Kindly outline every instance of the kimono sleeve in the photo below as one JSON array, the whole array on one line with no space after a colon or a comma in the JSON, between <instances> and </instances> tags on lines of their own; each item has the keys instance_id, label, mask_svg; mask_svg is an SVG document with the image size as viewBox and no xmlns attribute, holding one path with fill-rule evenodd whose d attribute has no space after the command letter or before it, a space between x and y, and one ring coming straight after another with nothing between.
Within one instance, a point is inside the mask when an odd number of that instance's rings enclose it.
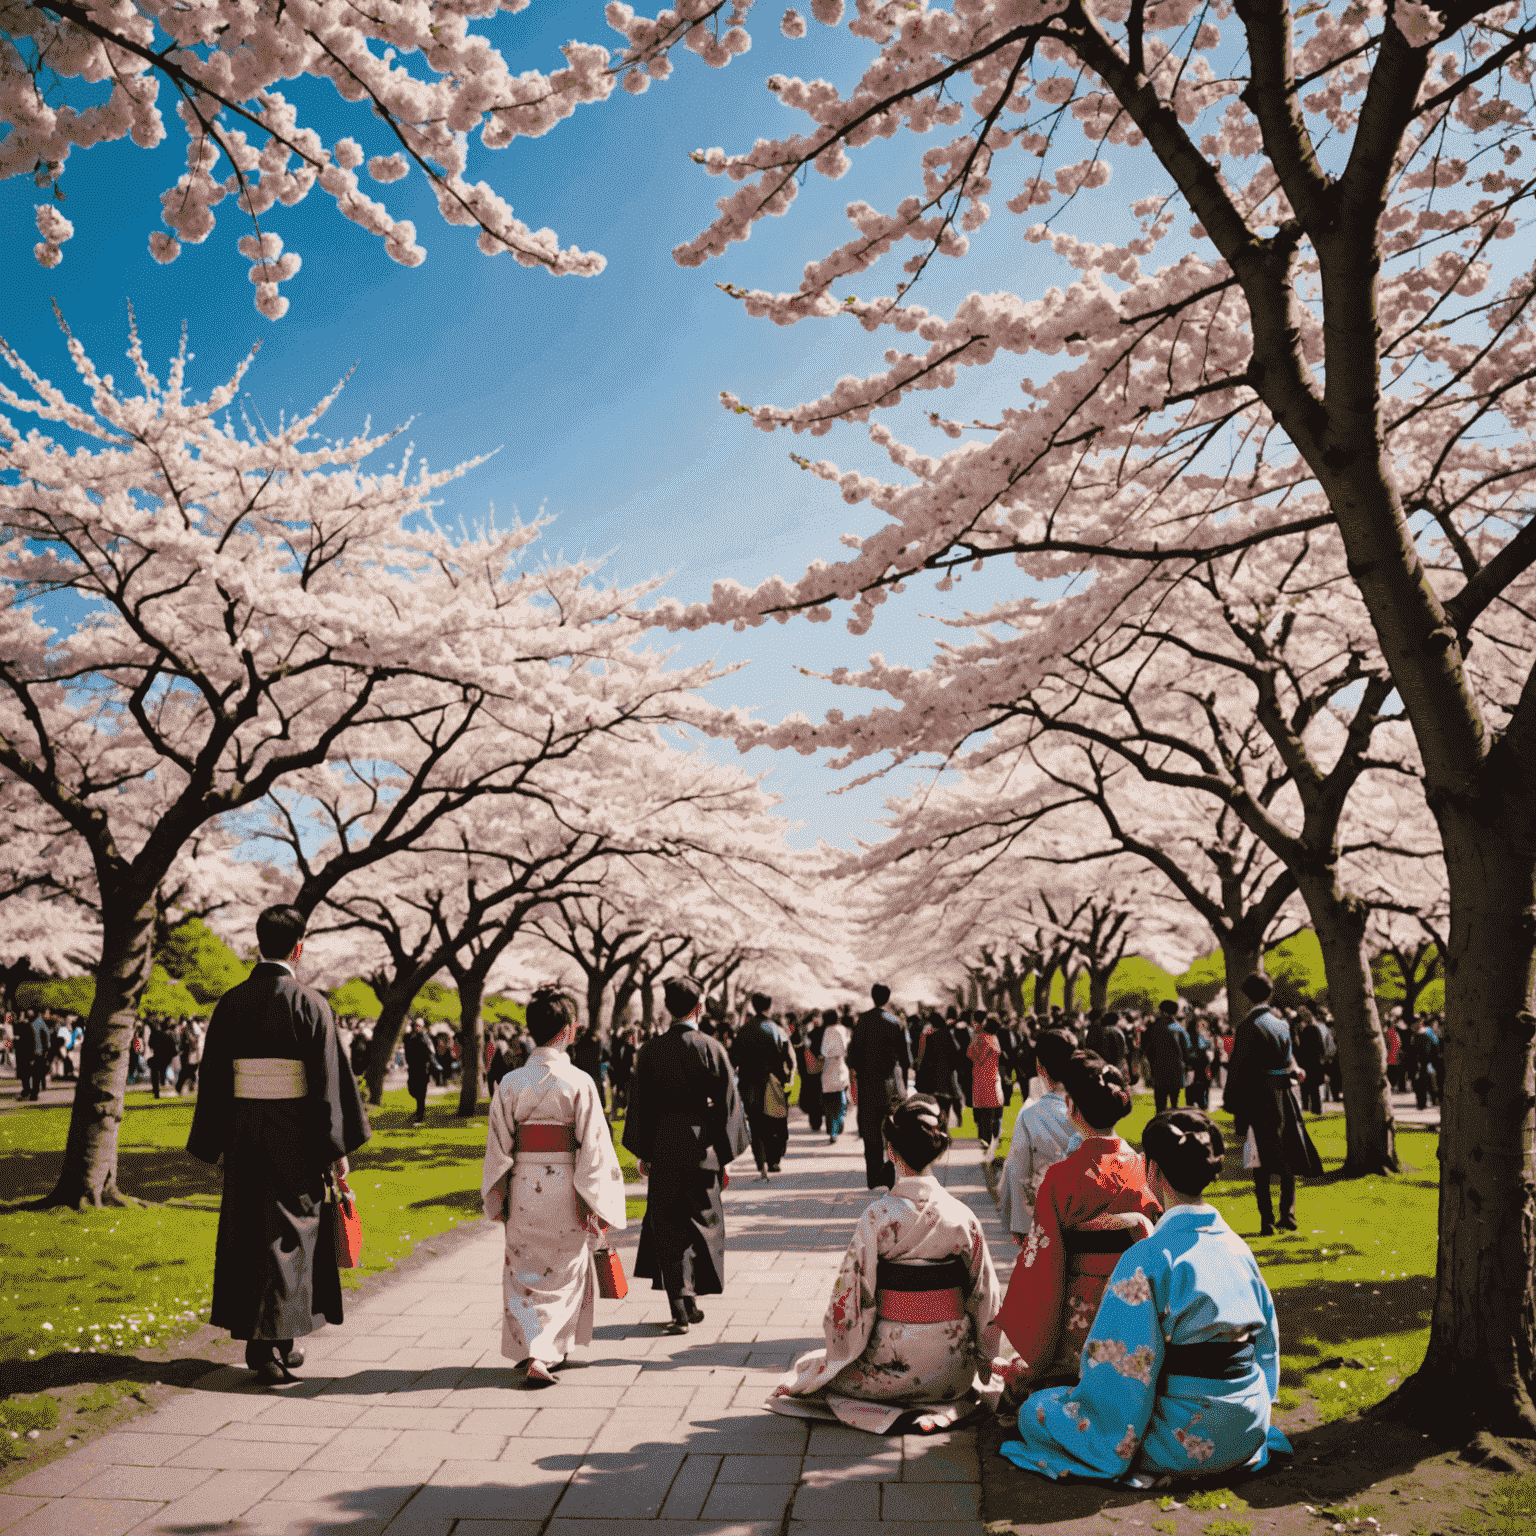
<instances>
[{"instance_id":1,"label":"kimono sleeve","mask_svg":"<svg viewBox=\"0 0 1536 1536\"><path fill-rule=\"evenodd\" d=\"M577 1099L573 1127L577 1142L574 1172L575 1192L597 1216L611 1228L623 1229L626 1225L626 1206L622 1174L596 1083L583 1073L582 1080L576 1084Z\"/></svg>"},{"instance_id":2,"label":"kimono sleeve","mask_svg":"<svg viewBox=\"0 0 1536 1536\"><path fill-rule=\"evenodd\" d=\"M964 1257L971 1280L971 1287L966 1302L966 1309L971 1321L980 1359L979 1372L984 1382L990 1380L992 1360L998 1355L1002 1293L983 1230L979 1221L972 1217L969 1248Z\"/></svg>"},{"instance_id":3,"label":"kimono sleeve","mask_svg":"<svg viewBox=\"0 0 1536 1536\"><path fill-rule=\"evenodd\" d=\"M1000 1314L1000 1327L1022 1359L1029 1374L1050 1364L1059 1344L1066 1283L1066 1268L1060 1203L1066 1196L1058 1165L1048 1170L1040 1186L1033 1222L1010 1281Z\"/></svg>"},{"instance_id":4,"label":"kimono sleeve","mask_svg":"<svg viewBox=\"0 0 1536 1536\"><path fill-rule=\"evenodd\" d=\"M306 1022L311 1029L311 1046L306 1064L310 1074L309 1099L319 1112L317 1153L323 1163L335 1162L368 1141L372 1135L362 1098L328 1004L321 997L312 994L302 1000Z\"/></svg>"},{"instance_id":5,"label":"kimono sleeve","mask_svg":"<svg viewBox=\"0 0 1536 1536\"><path fill-rule=\"evenodd\" d=\"M1254 1333L1252 1340L1257 1362L1264 1376L1272 1404L1278 1394L1280 1371L1280 1354L1277 1319L1272 1294L1255 1264L1252 1279L1263 1322Z\"/></svg>"},{"instance_id":6,"label":"kimono sleeve","mask_svg":"<svg viewBox=\"0 0 1536 1536\"><path fill-rule=\"evenodd\" d=\"M809 1353L797 1362L794 1378L779 1390L786 1395L803 1395L822 1389L845 1367L862 1356L877 1319L875 1286L879 1257L878 1232L889 1213L878 1199L862 1214L843 1258L822 1323L826 1349Z\"/></svg>"},{"instance_id":7,"label":"kimono sleeve","mask_svg":"<svg viewBox=\"0 0 1536 1536\"><path fill-rule=\"evenodd\" d=\"M507 1096L499 1088L491 1095L488 1122L487 1141L481 1189L483 1213L488 1220L504 1221L507 1214L507 1176L515 1161L515 1126L511 1117Z\"/></svg>"},{"instance_id":8,"label":"kimono sleeve","mask_svg":"<svg viewBox=\"0 0 1536 1536\"><path fill-rule=\"evenodd\" d=\"M199 1069L197 1094L187 1147L191 1155L206 1163L216 1163L225 1150L233 1102L233 1054L229 1039L228 1009L222 1001L216 1007L204 1040L202 1064Z\"/></svg>"},{"instance_id":9,"label":"kimono sleeve","mask_svg":"<svg viewBox=\"0 0 1536 1536\"><path fill-rule=\"evenodd\" d=\"M1071 1395L1082 1420L1091 1427L1091 1458L1102 1476L1115 1477L1129 1470L1152 1419L1164 1354L1164 1341L1158 1314L1158 1295L1167 1292L1167 1258L1146 1241L1126 1251L1111 1276L1083 1351L1080 1381Z\"/></svg>"},{"instance_id":10,"label":"kimono sleeve","mask_svg":"<svg viewBox=\"0 0 1536 1536\"><path fill-rule=\"evenodd\" d=\"M1026 1126L1017 1123L1003 1171L1000 1188L1000 1212L1004 1225L1010 1232L1021 1236L1029 1231L1033 1219L1034 1147Z\"/></svg>"}]
</instances>

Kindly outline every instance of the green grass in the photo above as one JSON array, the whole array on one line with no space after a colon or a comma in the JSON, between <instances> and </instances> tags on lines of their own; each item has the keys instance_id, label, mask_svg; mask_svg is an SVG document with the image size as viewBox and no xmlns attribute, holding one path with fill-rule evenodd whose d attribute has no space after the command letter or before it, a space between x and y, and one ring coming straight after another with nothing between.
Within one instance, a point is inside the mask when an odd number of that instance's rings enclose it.
<instances>
[{"instance_id":1,"label":"green grass","mask_svg":"<svg viewBox=\"0 0 1536 1536\"><path fill-rule=\"evenodd\" d=\"M184 1152L193 1101L131 1098L120 1136L119 1183L125 1193L155 1204L98 1210L27 1210L25 1204L47 1194L57 1177L70 1113L65 1105L0 1115L0 1185L11 1199L0 1205L0 1359L41 1359L55 1352L92 1351L127 1354L166 1343L207 1320L220 1189L218 1173ZM364 1225L362 1263L341 1276L346 1287L391 1267L415 1246L480 1217L480 1176L486 1130L485 1116L460 1121L451 1112L452 1099L434 1102L423 1128L407 1124L414 1105L405 1092L393 1092L370 1117L375 1135L352 1159L351 1183ZM632 1220L643 1214L644 1201L631 1198L626 1207ZM627 1178L637 1176L632 1157L620 1148Z\"/></svg>"},{"instance_id":2,"label":"green grass","mask_svg":"<svg viewBox=\"0 0 1536 1536\"><path fill-rule=\"evenodd\" d=\"M1490 1500L1488 1512L1491 1523L1485 1527L1486 1536L1527 1536L1536 1526L1536 1473L1510 1479Z\"/></svg>"}]
</instances>

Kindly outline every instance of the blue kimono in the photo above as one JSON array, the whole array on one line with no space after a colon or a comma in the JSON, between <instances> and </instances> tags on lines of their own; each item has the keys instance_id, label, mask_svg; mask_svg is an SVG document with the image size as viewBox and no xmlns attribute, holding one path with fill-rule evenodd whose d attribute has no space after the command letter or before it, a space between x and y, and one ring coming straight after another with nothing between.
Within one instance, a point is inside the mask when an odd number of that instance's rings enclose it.
<instances>
[{"instance_id":1,"label":"blue kimono","mask_svg":"<svg viewBox=\"0 0 1536 1536\"><path fill-rule=\"evenodd\" d=\"M1146 1485L1162 1475L1193 1476L1264 1465L1272 1452L1290 1454L1289 1442L1269 1421L1279 1382L1279 1348L1273 1300L1250 1251L1213 1206L1177 1206L1162 1217L1151 1235L1124 1252L1114 1271L1085 1345L1078 1385L1037 1391L1025 1401L1019 1415L1019 1439L1003 1443L1001 1453L1027 1471Z\"/></svg>"}]
</instances>

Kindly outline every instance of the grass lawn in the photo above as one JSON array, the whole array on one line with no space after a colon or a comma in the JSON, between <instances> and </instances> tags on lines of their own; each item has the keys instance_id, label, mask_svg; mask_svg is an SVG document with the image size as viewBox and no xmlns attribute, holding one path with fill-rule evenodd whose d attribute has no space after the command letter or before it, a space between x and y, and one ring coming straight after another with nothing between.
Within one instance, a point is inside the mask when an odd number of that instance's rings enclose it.
<instances>
[{"instance_id":1,"label":"grass lawn","mask_svg":"<svg viewBox=\"0 0 1536 1536\"><path fill-rule=\"evenodd\" d=\"M60 1166L70 1111L64 1106L13 1111L0 1116L0 1284L0 1360L40 1360L53 1353L96 1350L121 1355L166 1343L207 1319L220 1186L218 1173L185 1153L193 1101L131 1097L120 1137L119 1183L124 1192L153 1204L95 1211L29 1210L25 1206L51 1190ZM485 1116L459 1121L451 1111L452 1098L432 1102L425 1127L407 1124L414 1104L402 1090L386 1094L383 1106L369 1112L374 1136L353 1158L350 1180L365 1227L361 1266L341 1275L346 1287L391 1266L420 1242L480 1217L480 1172L486 1133ZM631 1156L620 1148L627 1180L639 1177ZM644 1200L630 1199L631 1218L643 1214Z\"/></svg>"}]
</instances>

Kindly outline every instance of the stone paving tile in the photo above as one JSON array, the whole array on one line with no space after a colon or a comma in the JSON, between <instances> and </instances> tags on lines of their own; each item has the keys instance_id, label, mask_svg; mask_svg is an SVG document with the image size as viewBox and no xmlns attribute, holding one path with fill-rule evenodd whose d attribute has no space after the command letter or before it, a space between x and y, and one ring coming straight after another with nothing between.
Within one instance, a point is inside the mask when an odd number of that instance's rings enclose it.
<instances>
[{"instance_id":1,"label":"stone paving tile","mask_svg":"<svg viewBox=\"0 0 1536 1536\"><path fill-rule=\"evenodd\" d=\"M19 1479L10 1485L9 1492L26 1496L36 1495L58 1497L72 1493L74 1489L98 1475L102 1468L95 1459L89 1460L71 1456L62 1458ZM147 1465L159 1465L155 1461Z\"/></svg>"},{"instance_id":2,"label":"stone paving tile","mask_svg":"<svg viewBox=\"0 0 1536 1536\"><path fill-rule=\"evenodd\" d=\"M663 1521L699 1519L719 1470L722 1457L710 1455L688 1455L670 1488L660 1514Z\"/></svg>"},{"instance_id":3,"label":"stone paving tile","mask_svg":"<svg viewBox=\"0 0 1536 1536\"><path fill-rule=\"evenodd\" d=\"M354 1508L377 1518L390 1518L413 1496L419 1484L397 1477L387 1481L381 1480L363 1488L352 1473L301 1469L286 1477L269 1492L263 1503L297 1503L315 1505L327 1502L339 1508Z\"/></svg>"},{"instance_id":4,"label":"stone paving tile","mask_svg":"<svg viewBox=\"0 0 1536 1536\"><path fill-rule=\"evenodd\" d=\"M621 1452L594 1452L587 1455L557 1507L565 1518L654 1519L658 1514L683 1463L684 1453L676 1448L658 1448L643 1455Z\"/></svg>"},{"instance_id":5,"label":"stone paving tile","mask_svg":"<svg viewBox=\"0 0 1536 1536\"><path fill-rule=\"evenodd\" d=\"M723 1457L718 1480L722 1483L773 1483L792 1482L798 1479L803 1458L799 1455L763 1455L731 1454Z\"/></svg>"},{"instance_id":6,"label":"stone paving tile","mask_svg":"<svg viewBox=\"0 0 1536 1536\"><path fill-rule=\"evenodd\" d=\"M466 1415L459 1406L426 1407L403 1403L371 1406L356 1420L353 1427L359 1429L432 1430L446 1432L454 1430Z\"/></svg>"},{"instance_id":7,"label":"stone paving tile","mask_svg":"<svg viewBox=\"0 0 1536 1536\"><path fill-rule=\"evenodd\" d=\"M248 1421L259 1417L273 1406L274 1399L266 1396L244 1396L233 1393L206 1392L194 1389L183 1396L174 1399L153 1413L141 1416L133 1421L134 1433L203 1436L235 1420Z\"/></svg>"},{"instance_id":8,"label":"stone paving tile","mask_svg":"<svg viewBox=\"0 0 1536 1536\"><path fill-rule=\"evenodd\" d=\"M498 1435L504 1437L519 1435L532 1418L536 1410L531 1407L498 1407L474 1408L464 1416L458 1427L459 1432L478 1435Z\"/></svg>"},{"instance_id":9,"label":"stone paving tile","mask_svg":"<svg viewBox=\"0 0 1536 1536\"><path fill-rule=\"evenodd\" d=\"M700 1521L666 1521L651 1527L659 1536L778 1536L781 1521L732 1521L704 1520ZM609 1520L555 1518L547 1527L546 1536L616 1536L624 1528Z\"/></svg>"},{"instance_id":10,"label":"stone paving tile","mask_svg":"<svg viewBox=\"0 0 1536 1536\"><path fill-rule=\"evenodd\" d=\"M540 1536L541 1522L530 1520L479 1520L471 1519L462 1521L457 1526L455 1536Z\"/></svg>"},{"instance_id":11,"label":"stone paving tile","mask_svg":"<svg viewBox=\"0 0 1536 1536\"><path fill-rule=\"evenodd\" d=\"M604 1427L614 1411L610 1408L565 1408L541 1406L521 1433L524 1439L574 1439L593 1436Z\"/></svg>"},{"instance_id":12,"label":"stone paving tile","mask_svg":"<svg viewBox=\"0 0 1536 1536\"><path fill-rule=\"evenodd\" d=\"M98 1468L96 1475L72 1490L70 1495L75 1498L114 1500L139 1500L154 1503L166 1502L189 1494L213 1475L211 1471L162 1467L111 1466Z\"/></svg>"},{"instance_id":13,"label":"stone paving tile","mask_svg":"<svg viewBox=\"0 0 1536 1536\"><path fill-rule=\"evenodd\" d=\"M705 1503L702 1516L707 1519L740 1520L780 1520L796 1493L795 1483L789 1482L781 1484L749 1483L716 1484Z\"/></svg>"},{"instance_id":14,"label":"stone paving tile","mask_svg":"<svg viewBox=\"0 0 1536 1536\"><path fill-rule=\"evenodd\" d=\"M122 1536L156 1514L159 1505L142 1501L81 1500L66 1497L47 1501L11 1525L7 1530L17 1536Z\"/></svg>"},{"instance_id":15,"label":"stone paving tile","mask_svg":"<svg viewBox=\"0 0 1536 1536\"><path fill-rule=\"evenodd\" d=\"M847 1481L894 1481L900 1478L902 1470L902 1458L899 1448L895 1451L872 1449L863 1457L805 1456L802 1468L802 1479L808 1486L819 1487Z\"/></svg>"},{"instance_id":16,"label":"stone paving tile","mask_svg":"<svg viewBox=\"0 0 1536 1536\"><path fill-rule=\"evenodd\" d=\"M364 1410L359 1406L341 1403L333 1399L324 1401L286 1398L274 1405L262 1418L263 1423L342 1429L354 1423Z\"/></svg>"},{"instance_id":17,"label":"stone paving tile","mask_svg":"<svg viewBox=\"0 0 1536 1536\"><path fill-rule=\"evenodd\" d=\"M241 1536L382 1536L385 1520L360 1511L334 1508L328 1505L307 1506L302 1504L264 1502L251 1508L241 1517L238 1529Z\"/></svg>"},{"instance_id":18,"label":"stone paving tile","mask_svg":"<svg viewBox=\"0 0 1536 1536\"><path fill-rule=\"evenodd\" d=\"M791 1518L787 1526L788 1536L986 1536L986 1527L981 1520L966 1520L937 1522L856 1520L848 1521L814 1520L802 1521Z\"/></svg>"},{"instance_id":19,"label":"stone paving tile","mask_svg":"<svg viewBox=\"0 0 1536 1536\"><path fill-rule=\"evenodd\" d=\"M154 1514L140 1527L145 1533L161 1531L184 1532L188 1526L204 1529L238 1520L246 1510L261 1501L283 1478L283 1472L259 1470L225 1470L217 1473L184 1498L172 1501Z\"/></svg>"},{"instance_id":20,"label":"stone paving tile","mask_svg":"<svg viewBox=\"0 0 1536 1536\"><path fill-rule=\"evenodd\" d=\"M315 1445L246 1441L227 1441L211 1436L179 1453L164 1465L171 1467L224 1470L289 1471L301 1465L317 1451Z\"/></svg>"},{"instance_id":21,"label":"stone paving tile","mask_svg":"<svg viewBox=\"0 0 1536 1536\"><path fill-rule=\"evenodd\" d=\"M310 1469L358 1472L368 1468L400 1438L402 1432L394 1430L370 1430L348 1427L313 1453L303 1464Z\"/></svg>"},{"instance_id":22,"label":"stone paving tile","mask_svg":"<svg viewBox=\"0 0 1536 1536\"><path fill-rule=\"evenodd\" d=\"M306 1425L274 1422L265 1417L248 1423L236 1423L225 1426L209 1438L220 1441L261 1441L272 1443L307 1444L313 1447L319 1447L340 1433L343 1426Z\"/></svg>"},{"instance_id":23,"label":"stone paving tile","mask_svg":"<svg viewBox=\"0 0 1536 1536\"><path fill-rule=\"evenodd\" d=\"M931 1482L927 1483L890 1483L883 1486L882 1517L891 1520L915 1520L942 1521L978 1518L980 1510L980 1483Z\"/></svg>"},{"instance_id":24,"label":"stone paving tile","mask_svg":"<svg viewBox=\"0 0 1536 1536\"><path fill-rule=\"evenodd\" d=\"M44 1505L48 1501L37 1497L18 1497L11 1493L0 1494L0 1530L10 1529L21 1518Z\"/></svg>"},{"instance_id":25,"label":"stone paving tile","mask_svg":"<svg viewBox=\"0 0 1536 1536\"><path fill-rule=\"evenodd\" d=\"M880 1483L855 1481L819 1486L802 1485L796 1492L794 1502L794 1516L798 1519L864 1519L875 1520L880 1517Z\"/></svg>"},{"instance_id":26,"label":"stone paving tile","mask_svg":"<svg viewBox=\"0 0 1536 1536\"><path fill-rule=\"evenodd\" d=\"M925 1445L919 1440L914 1445L909 1437L903 1461L902 1482L980 1482L980 1470L977 1451L973 1445L954 1444L942 1445Z\"/></svg>"}]
</instances>

